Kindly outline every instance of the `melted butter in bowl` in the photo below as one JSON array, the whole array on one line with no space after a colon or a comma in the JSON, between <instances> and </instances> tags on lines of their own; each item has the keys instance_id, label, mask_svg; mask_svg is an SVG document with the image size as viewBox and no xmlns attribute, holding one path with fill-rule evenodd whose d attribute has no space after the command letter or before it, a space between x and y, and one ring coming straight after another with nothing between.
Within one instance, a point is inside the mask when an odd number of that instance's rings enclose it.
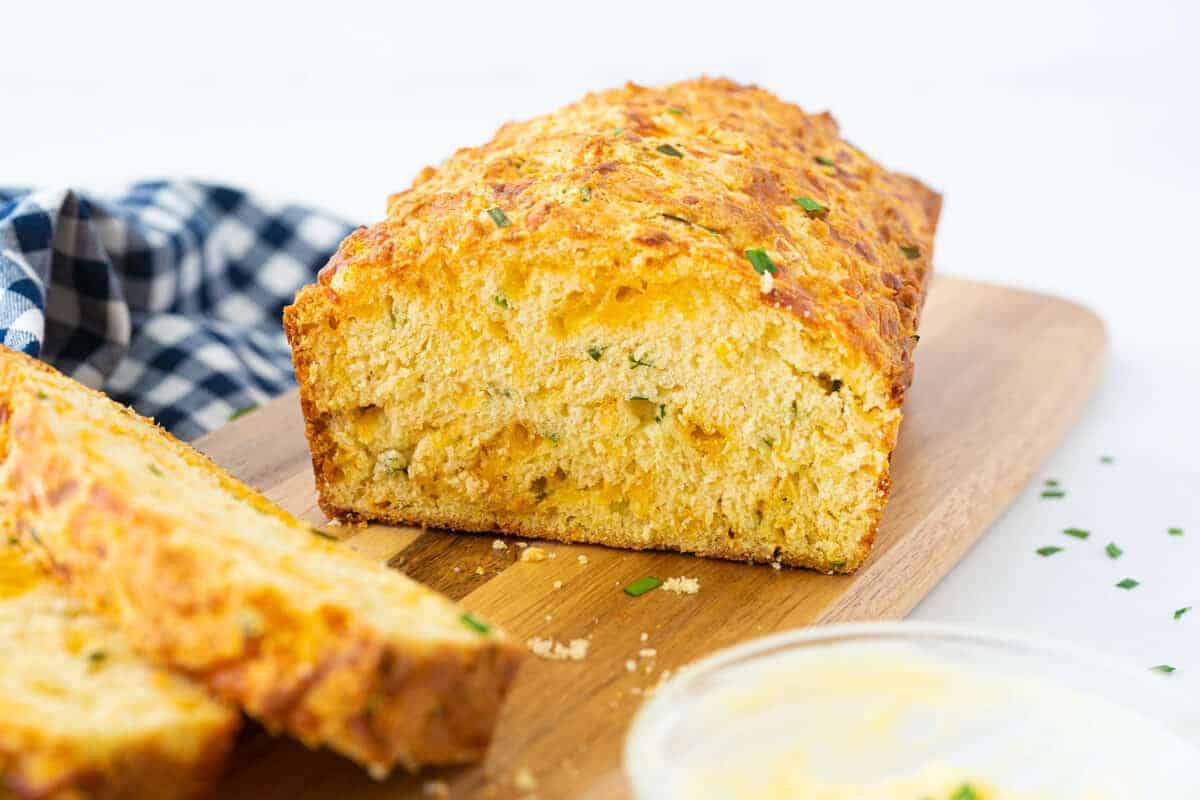
<instances>
[{"instance_id":1,"label":"melted butter in bowl","mask_svg":"<svg viewBox=\"0 0 1200 800\"><path fill-rule=\"evenodd\" d=\"M1162 795L1200 797L1200 752L1196 744L1198 715L1157 675L1143 675L1108 664L1103 657L963 628L900 623L815 628L756 641L700 662L660 689L638 715L626 744L626 766L638 798L709 800L750 797L762 800L781 798L903 800L1122 800Z\"/></svg>"}]
</instances>

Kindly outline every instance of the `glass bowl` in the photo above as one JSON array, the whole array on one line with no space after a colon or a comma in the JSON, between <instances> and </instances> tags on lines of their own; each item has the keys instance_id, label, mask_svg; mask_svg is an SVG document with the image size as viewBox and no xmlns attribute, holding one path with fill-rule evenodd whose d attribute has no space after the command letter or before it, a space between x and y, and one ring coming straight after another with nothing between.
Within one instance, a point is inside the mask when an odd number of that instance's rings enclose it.
<instances>
[{"instance_id":1,"label":"glass bowl","mask_svg":"<svg viewBox=\"0 0 1200 800\"><path fill-rule=\"evenodd\" d=\"M1102 655L1061 644L972 627L903 622L818 626L761 638L718 653L689 666L659 688L637 714L625 742L625 768L638 800L686 798L883 797L954 796L956 786L978 786L978 798L1136 798L1158 796L1200 797L1200 715L1194 702L1171 687L1169 675L1125 667Z\"/></svg>"}]
</instances>

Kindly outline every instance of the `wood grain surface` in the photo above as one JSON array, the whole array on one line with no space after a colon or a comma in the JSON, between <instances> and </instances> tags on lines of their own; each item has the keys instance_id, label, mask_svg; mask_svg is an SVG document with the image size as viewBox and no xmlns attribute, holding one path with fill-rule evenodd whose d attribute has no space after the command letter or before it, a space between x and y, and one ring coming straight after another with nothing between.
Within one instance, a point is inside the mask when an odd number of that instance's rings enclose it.
<instances>
[{"instance_id":1,"label":"wood grain surface","mask_svg":"<svg viewBox=\"0 0 1200 800\"><path fill-rule=\"evenodd\" d=\"M260 799L423 798L426 781L445 781L450 797L607 799L629 797L621 771L620 748L632 714L664 674L725 646L784 629L836 621L892 619L905 616L956 562L1032 476L1079 413L1101 368L1106 348L1104 326L1090 311L1062 299L953 278L938 278L924 313L912 387L894 461L892 494L871 557L854 576L826 576L798 570L751 566L665 553L642 553L549 543L544 548L556 557L537 563L520 562L515 538L503 537L508 549L493 548L494 537L379 526L329 529L354 546L462 602L523 641L533 637L590 641L583 661L548 661L531 656L517 678L486 761L479 766L398 776L377 784L348 761L249 729L243 736L219 797ZM326 521L317 508L297 397L291 392L199 441L198 446L282 506L317 525ZM650 575L697 577L702 588L694 596L657 590L633 599L620 590L632 580ZM514 776L524 768L533 776L537 789L520 788Z\"/></svg>"}]
</instances>

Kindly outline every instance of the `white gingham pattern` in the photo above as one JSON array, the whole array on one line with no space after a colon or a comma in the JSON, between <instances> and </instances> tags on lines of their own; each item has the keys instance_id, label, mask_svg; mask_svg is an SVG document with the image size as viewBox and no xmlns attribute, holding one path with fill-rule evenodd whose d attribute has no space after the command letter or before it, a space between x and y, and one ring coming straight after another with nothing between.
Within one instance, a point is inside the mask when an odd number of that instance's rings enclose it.
<instances>
[{"instance_id":1,"label":"white gingham pattern","mask_svg":"<svg viewBox=\"0 0 1200 800\"><path fill-rule=\"evenodd\" d=\"M281 312L300 286L311 281L352 226L328 214L299 206L270 204L229 187L199 183L155 181L135 184L118 196L97 197L71 190L0 190L0 342L43 359L69 375L154 418L181 438L192 438L217 427L237 411L256 405L293 385L290 355L282 333Z\"/></svg>"}]
</instances>

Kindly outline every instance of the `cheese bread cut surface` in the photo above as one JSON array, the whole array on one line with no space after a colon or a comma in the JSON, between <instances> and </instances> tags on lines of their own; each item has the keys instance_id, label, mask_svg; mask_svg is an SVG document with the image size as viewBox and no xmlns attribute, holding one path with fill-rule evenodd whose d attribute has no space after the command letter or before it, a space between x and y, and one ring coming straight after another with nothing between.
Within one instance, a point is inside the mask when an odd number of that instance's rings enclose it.
<instances>
[{"instance_id":1,"label":"cheese bread cut surface","mask_svg":"<svg viewBox=\"0 0 1200 800\"><path fill-rule=\"evenodd\" d=\"M775 561L833 572L853 571L868 553L889 490L889 464L911 375L918 317L930 280L930 259L941 198L918 181L886 170L844 140L829 114L810 115L758 88L702 78L656 89L635 86L594 94L546 116L505 126L483 147L462 149L389 201L386 220L350 234L318 279L285 311L322 507L330 515L641 548L663 548L748 561Z\"/></svg>"},{"instance_id":2,"label":"cheese bread cut surface","mask_svg":"<svg viewBox=\"0 0 1200 800\"><path fill-rule=\"evenodd\" d=\"M12 517L14 534L91 606L112 618L134 647L147 656L193 677L273 730L286 732L311 746L325 745L358 761L379 776L396 764L455 763L481 756L522 651L503 634L431 590L335 542L285 512L143 418L33 360L9 350L0 350L0 499Z\"/></svg>"},{"instance_id":3,"label":"cheese bread cut surface","mask_svg":"<svg viewBox=\"0 0 1200 800\"><path fill-rule=\"evenodd\" d=\"M210 698L202 688L141 659L111 623L87 610L6 537L0 544L0 650L4 655L0 674L0 796L26 800L178 800L203 796L218 776L241 719L236 711Z\"/></svg>"}]
</instances>

